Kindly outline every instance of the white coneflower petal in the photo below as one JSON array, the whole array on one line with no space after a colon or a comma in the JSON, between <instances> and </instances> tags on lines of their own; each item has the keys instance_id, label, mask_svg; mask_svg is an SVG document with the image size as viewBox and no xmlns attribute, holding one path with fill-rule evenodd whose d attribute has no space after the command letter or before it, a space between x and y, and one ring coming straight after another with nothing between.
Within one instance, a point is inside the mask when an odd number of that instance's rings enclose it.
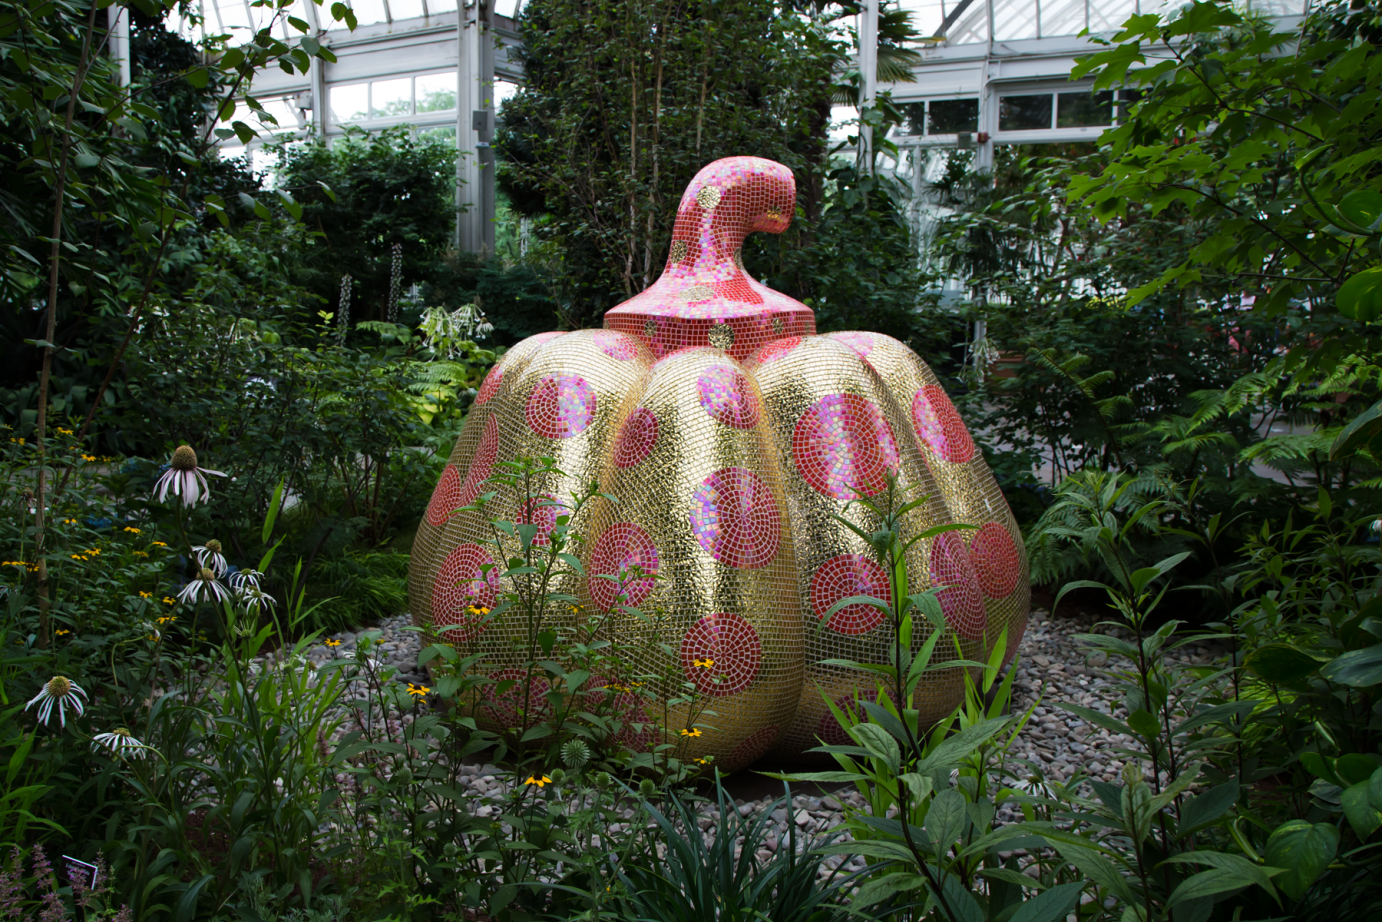
<instances>
[{"instance_id":1,"label":"white coneflower petal","mask_svg":"<svg viewBox=\"0 0 1382 922\"><path fill-rule=\"evenodd\" d=\"M260 580L265 576L262 572L252 569L246 569L238 571L231 576L229 581L232 587L238 591L243 591L247 588L260 589Z\"/></svg>"},{"instance_id":2,"label":"white coneflower petal","mask_svg":"<svg viewBox=\"0 0 1382 922\"><path fill-rule=\"evenodd\" d=\"M181 445L174 451L168 467L155 485L156 494L159 501L164 502L170 493L181 500L184 505L193 507L201 498L209 498L210 494L209 486L205 475L226 476L223 472L199 468L195 452L189 445Z\"/></svg>"},{"instance_id":3,"label":"white coneflower petal","mask_svg":"<svg viewBox=\"0 0 1382 922\"><path fill-rule=\"evenodd\" d=\"M81 699L87 697L87 693L72 681L63 676L55 675L42 688L39 693L26 705L25 710L38 703L37 719L41 723L48 725L54 707L56 704L61 726L65 728L65 707L71 705L79 716L84 713L84 706Z\"/></svg>"},{"instance_id":4,"label":"white coneflower petal","mask_svg":"<svg viewBox=\"0 0 1382 922\"><path fill-rule=\"evenodd\" d=\"M226 588L218 581L215 573L211 569L204 567L198 572L178 594L179 601L194 603L203 600L212 601L230 600L230 595Z\"/></svg>"},{"instance_id":5,"label":"white coneflower petal","mask_svg":"<svg viewBox=\"0 0 1382 922\"><path fill-rule=\"evenodd\" d=\"M202 546L194 546L192 549L197 556L199 566L211 569L218 578L225 576L228 569L227 562L221 552L223 548L219 540L211 539Z\"/></svg>"},{"instance_id":6,"label":"white coneflower petal","mask_svg":"<svg viewBox=\"0 0 1382 922\"><path fill-rule=\"evenodd\" d=\"M276 599L254 586L247 586L240 589L238 593L240 602L244 605L247 611L258 613L263 607L276 605Z\"/></svg>"},{"instance_id":7,"label":"white coneflower petal","mask_svg":"<svg viewBox=\"0 0 1382 922\"><path fill-rule=\"evenodd\" d=\"M97 752L102 747L108 749L117 756L125 758L146 758L151 750L147 745L138 740L125 728L117 728L112 731L99 734L93 737L92 750Z\"/></svg>"}]
</instances>

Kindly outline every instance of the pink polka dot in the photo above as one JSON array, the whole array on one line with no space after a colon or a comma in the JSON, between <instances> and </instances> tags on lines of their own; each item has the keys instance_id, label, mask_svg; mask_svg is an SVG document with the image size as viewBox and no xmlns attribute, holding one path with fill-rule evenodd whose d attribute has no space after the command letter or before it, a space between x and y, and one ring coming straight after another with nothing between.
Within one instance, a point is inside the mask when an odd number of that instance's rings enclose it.
<instances>
[{"instance_id":1,"label":"pink polka dot","mask_svg":"<svg viewBox=\"0 0 1382 922\"><path fill-rule=\"evenodd\" d=\"M876 407L865 398L850 394L834 394L820 398L799 419L793 434L793 456L801 476L817 491L840 500L852 500L860 494L873 495L885 490L887 474L897 471L899 462L895 439L890 426Z\"/></svg>"},{"instance_id":2,"label":"pink polka dot","mask_svg":"<svg viewBox=\"0 0 1382 922\"><path fill-rule=\"evenodd\" d=\"M986 627L986 615L978 583L978 577L966 546L959 534L953 531L943 533L932 540L930 552L930 574L933 585L947 587L937 595L947 623L962 638L973 640L982 638Z\"/></svg>"},{"instance_id":3,"label":"pink polka dot","mask_svg":"<svg viewBox=\"0 0 1382 922\"><path fill-rule=\"evenodd\" d=\"M762 646L758 634L745 618L735 613L718 613L701 618L687 631L681 646L681 658L684 672L702 694L717 697L732 695L749 687L759 673L762 657Z\"/></svg>"},{"instance_id":4,"label":"pink polka dot","mask_svg":"<svg viewBox=\"0 0 1382 922\"><path fill-rule=\"evenodd\" d=\"M771 341L760 348L758 352L753 356L752 361L759 366L768 364L785 356L803 342L800 337L788 337Z\"/></svg>"},{"instance_id":5,"label":"pink polka dot","mask_svg":"<svg viewBox=\"0 0 1382 922\"><path fill-rule=\"evenodd\" d=\"M739 429L753 428L760 418L758 403L748 380L741 372L727 366L715 366L702 372L698 379L698 392L701 405L711 417L724 424Z\"/></svg>"},{"instance_id":6,"label":"pink polka dot","mask_svg":"<svg viewBox=\"0 0 1382 922\"><path fill-rule=\"evenodd\" d=\"M864 332L851 332L832 333L829 337L848 345L856 351L862 359L866 360L878 342L875 334Z\"/></svg>"},{"instance_id":7,"label":"pink polka dot","mask_svg":"<svg viewBox=\"0 0 1382 922\"><path fill-rule=\"evenodd\" d=\"M466 503L460 502L462 487L460 474L454 465L447 463L425 513L427 522L434 526L442 526L448 521L452 513Z\"/></svg>"},{"instance_id":8,"label":"pink polka dot","mask_svg":"<svg viewBox=\"0 0 1382 922\"><path fill-rule=\"evenodd\" d=\"M1015 590L1021 578L1021 559L1014 540L1008 530L998 523L990 522L981 527L971 540L969 553L978 575L979 583L985 595L991 598L1005 598Z\"/></svg>"},{"instance_id":9,"label":"pink polka dot","mask_svg":"<svg viewBox=\"0 0 1382 922\"><path fill-rule=\"evenodd\" d=\"M531 430L546 438L569 438L585 430L593 418L596 404L596 396L592 387L579 375L563 374L545 376L533 391L526 406L526 418Z\"/></svg>"},{"instance_id":10,"label":"pink polka dot","mask_svg":"<svg viewBox=\"0 0 1382 922\"><path fill-rule=\"evenodd\" d=\"M624 468L632 467L642 462L652 451L656 443L658 435L658 423L655 414L646 407L638 407L631 413L617 435L614 450L614 460L617 467Z\"/></svg>"},{"instance_id":11,"label":"pink polka dot","mask_svg":"<svg viewBox=\"0 0 1382 922\"><path fill-rule=\"evenodd\" d=\"M485 698L484 709L492 720L506 728L514 728L530 726L543 717L548 709L547 694L551 686L546 678L540 675L529 675L525 670L518 668L508 668L493 673L490 677L494 683L491 689L505 681L514 683L502 692L489 691Z\"/></svg>"},{"instance_id":12,"label":"pink polka dot","mask_svg":"<svg viewBox=\"0 0 1382 922\"><path fill-rule=\"evenodd\" d=\"M730 755L728 761L732 766L752 764L768 750L780 735L780 727L774 724L763 728L751 734L737 745Z\"/></svg>"},{"instance_id":13,"label":"pink polka dot","mask_svg":"<svg viewBox=\"0 0 1382 922\"><path fill-rule=\"evenodd\" d=\"M942 388L929 384L919 389L913 399L911 410L912 420L918 436L937 455L947 462L960 463L969 461L975 455L975 446L958 412Z\"/></svg>"},{"instance_id":14,"label":"pink polka dot","mask_svg":"<svg viewBox=\"0 0 1382 922\"><path fill-rule=\"evenodd\" d=\"M545 546L549 543L550 535L556 524L556 520L559 515L568 514L568 510L549 493L527 499L520 507L516 523L537 525L537 532L532 540L535 546Z\"/></svg>"},{"instance_id":15,"label":"pink polka dot","mask_svg":"<svg viewBox=\"0 0 1382 922\"><path fill-rule=\"evenodd\" d=\"M486 419L483 432L461 488L456 508L471 505L484 491L484 483L491 475L497 458L499 443L498 423L496 417L491 416Z\"/></svg>"},{"instance_id":16,"label":"pink polka dot","mask_svg":"<svg viewBox=\"0 0 1382 922\"><path fill-rule=\"evenodd\" d=\"M504 377L504 370L499 366L494 366L487 374L474 400L474 406L480 406L486 403L497 392L501 385Z\"/></svg>"},{"instance_id":17,"label":"pink polka dot","mask_svg":"<svg viewBox=\"0 0 1382 922\"><path fill-rule=\"evenodd\" d=\"M594 340L605 354L620 361L629 361L637 356L637 346L634 340L625 334L609 330L597 330L593 335Z\"/></svg>"},{"instance_id":18,"label":"pink polka dot","mask_svg":"<svg viewBox=\"0 0 1382 922\"><path fill-rule=\"evenodd\" d=\"M484 615L467 611L472 607L494 608L499 579L499 568L491 568L487 575L480 567L492 563L491 557L477 544L462 544L451 551L444 560L435 577L431 600L433 625L443 636L447 642L458 643L467 642L477 636L483 628Z\"/></svg>"},{"instance_id":19,"label":"pink polka dot","mask_svg":"<svg viewBox=\"0 0 1382 922\"><path fill-rule=\"evenodd\" d=\"M844 726L839 722L831 711L827 710L821 717L817 725L817 736L828 745L848 745L853 743ZM859 701L876 702L877 694L876 690L866 692L861 690L858 696L859 703L853 693L836 698L833 703L847 715L854 714L856 721L862 722L864 713Z\"/></svg>"},{"instance_id":20,"label":"pink polka dot","mask_svg":"<svg viewBox=\"0 0 1382 922\"><path fill-rule=\"evenodd\" d=\"M635 752L649 752L661 741L660 729L646 711L648 700L634 691L623 691L624 687L632 689L631 683L602 675L591 675L585 686L586 709L599 716L616 719L622 725L614 737L615 741Z\"/></svg>"},{"instance_id":21,"label":"pink polka dot","mask_svg":"<svg viewBox=\"0 0 1382 922\"><path fill-rule=\"evenodd\" d=\"M692 530L702 547L722 564L735 568L756 569L769 563L778 553L781 534L780 515L776 500L766 483L755 474L743 468L731 467L711 473L693 495L690 516Z\"/></svg>"},{"instance_id":22,"label":"pink polka dot","mask_svg":"<svg viewBox=\"0 0 1382 922\"><path fill-rule=\"evenodd\" d=\"M596 539L590 558L588 583L591 597L602 610L608 610L617 605L636 606L642 603L653 590L659 565L659 555L653 540L644 529L632 523L623 522L613 525ZM603 576L616 577L612 579L596 578Z\"/></svg>"},{"instance_id":23,"label":"pink polka dot","mask_svg":"<svg viewBox=\"0 0 1382 922\"><path fill-rule=\"evenodd\" d=\"M810 593L812 607L818 619L823 619L830 608L844 599L854 596L870 596L892 603L891 588L886 574L880 565L862 554L842 554L827 561L812 574ZM829 629L845 635L860 635L872 630L884 621L886 615L879 609L863 603L853 603L834 613L825 626Z\"/></svg>"}]
</instances>

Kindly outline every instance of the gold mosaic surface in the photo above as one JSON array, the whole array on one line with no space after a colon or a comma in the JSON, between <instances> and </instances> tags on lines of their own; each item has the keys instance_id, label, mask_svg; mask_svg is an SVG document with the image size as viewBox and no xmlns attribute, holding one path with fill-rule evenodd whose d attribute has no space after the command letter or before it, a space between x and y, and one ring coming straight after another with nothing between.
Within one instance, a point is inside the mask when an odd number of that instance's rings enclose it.
<instances>
[{"instance_id":1,"label":"gold mosaic surface","mask_svg":"<svg viewBox=\"0 0 1382 922\"><path fill-rule=\"evenodd\" d=\"M704 169L684 194L667 270L657 286L607 314L606 329L534 336L510 350L487 377L419 530L409 573L413 617L462 649L483 653L486 671L502 679L521 663L513 648L525 627L502 617L480 629L466 613L471 604L490 607L501 587L480 574L490 552L488 519L540 520L556 511L524 509L519 497L502 491L483 513L453 511L473 501L499 460L548 455L567 476L542 485L542 493L559 500L593 480L619 501L597 500L573 526L587 538L581 556L586 576L568 587L590 612L633 605L658 622L664 653L649 621L621 615L614 633L637 674L669 674L694 684L706 710L685 757L712 757L723 770L739 768L770 752L784 758L844 737L823 699L848 700L867 687L842 670L818 665L828 657L877 662L886 653L890 630L875 609L851 605L820 624L833 603L855 594L889 595L888 582L860 539L832 517L844 513L858 525L873 525L852 497L881 493L889 473L932 497L905 521L906 536L948 521L978 526L916 543L908 559L912 590L939 585L947 627L939 655L953 657L956 637L965 656L982 660L1005 628L1010 656L1022 634L1029 606L1028 572L1020 537L1006 503L945 392L923 361L895 339L872 333L815 334L810 309L749 279L736 255L749 230L782 231L792 215L791 172L756 158L728 158ZM960 700L963 677L950 669L923 683L918 704L926 721L941 717ZM500 725L517 720L516 693L487 700L479 717ZM667 720L673 738L692 717L683 707ZM621 738L634 749L657 743L650 733ZM600 580L635 569L656 579ZM918 624L914 644L926 642L928 627ZM689 306L682 292L711 296Z\"/></svg>"}]
</instances>

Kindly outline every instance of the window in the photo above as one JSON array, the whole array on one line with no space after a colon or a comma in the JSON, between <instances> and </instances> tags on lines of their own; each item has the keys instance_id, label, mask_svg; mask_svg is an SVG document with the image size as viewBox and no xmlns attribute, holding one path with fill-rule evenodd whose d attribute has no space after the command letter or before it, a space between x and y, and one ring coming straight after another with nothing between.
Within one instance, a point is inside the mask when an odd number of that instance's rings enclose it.
<instances>
[{"instance_id":1,"label":"window","mask_svg":"<svg viewBox=\"0 0 1382 922\"><path fill-rule=\"evenodd\" d=\"M418 140L427 143L438 143L453 148L457 146L455 126L442 126L433 128L419 129L416 134Z\"/></svg>"},{"instance_id":2,"label":"window","mask_svg":"<svg viewBox=\"0 0 1382 922\"><path fill-rule=\"evenodd\" d=\"M415 77L416 113L422 113L448 111L456 109L457 101L457 72L452 71L444 73Z\"/></svg>"},{"instance_id":3,"label":"window","mask_svg":"<svg viewBox=\"0 0 1382 922\"><path fill-rule=\"evenodd\" d=\"M1112 125L1113 121L1113 93L1105 91L1093 94L1087 93L1058 93L1056 128L1062 128Z\"/></svg>"},{"instance_id":4,"label":"window","mask_svg":"<svg viewBox=\"0 0 1382 922\"><path fill-rule=\"evenodd\" d=\"M977 131L979 110L978 98L973 99L933 100L928 103L927 134L946 134Z\"/></svg>"},{"instance_id":5,"label":"window","mask_svg":"<svg viewBox=\"0 0 1382 922\"><path fill-rule=\"evenodd\" d=\"M1048 129L1052 128L1052 94L1047 93L1038 95L1001 96L999 106L999 130L1006 131Z\"/></svg>"},{"instance_id":6,"label":"window","mask_svg":"<svg viewBox=\"0 0 1382 922\"><path fill-rule=\"evenodd\" d=\"M371 104L372 118L388 118L412 115L412 78L406 77L390 80L373 82L370 86Z\"/></svg>"},{"instance_id":7,"label":"window","mask_svg":"<svg viewBox=\"0 0 1382 922\"><path fill-rule=\"evenodd\" d=\"M330 108L332 121L337 124L365 120L369 117L368 83L330 87Z\"/></svg>"}]
</instances>

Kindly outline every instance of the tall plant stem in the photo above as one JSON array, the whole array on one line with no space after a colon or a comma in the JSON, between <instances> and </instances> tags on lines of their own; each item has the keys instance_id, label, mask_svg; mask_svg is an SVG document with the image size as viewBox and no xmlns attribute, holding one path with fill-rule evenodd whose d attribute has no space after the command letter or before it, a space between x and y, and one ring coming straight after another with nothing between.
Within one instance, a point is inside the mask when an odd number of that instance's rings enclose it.
<instances>
[{"instance_id":1,"label":"tall plant stem","mask_svg":"<svg viewBox=\"0 0 1382 922\"><path fill-rule=\"evenodd\" d=\"M49 280L42 366L40 375L35 436L38 457L35 497L35 558L38 568L40 611L39 645L46 648L49 643L49 588L46 562L43 556L46 533L45 496L47 484L46 434L48 397L51 379L53 340L55 336L57 296L61 259L61 242L72 127L77 99L91 64L91 49L97 6L92 0L89 12L77 68L66 105L60 155L54 183L54 207L49 260Z\"/></svg>"}]
</instances>

